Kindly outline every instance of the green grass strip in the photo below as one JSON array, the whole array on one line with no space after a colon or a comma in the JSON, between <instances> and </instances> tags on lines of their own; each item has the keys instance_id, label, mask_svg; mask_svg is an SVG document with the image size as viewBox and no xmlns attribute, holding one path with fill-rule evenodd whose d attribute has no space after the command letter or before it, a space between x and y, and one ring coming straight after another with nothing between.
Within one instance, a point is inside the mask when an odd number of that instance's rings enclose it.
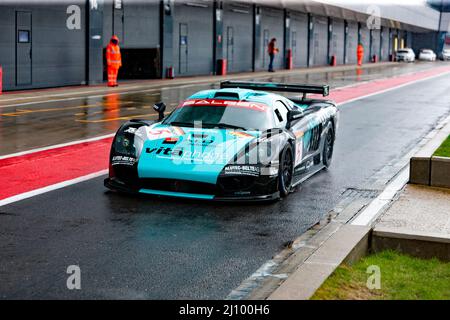
<instances>
[{"instance_id":1,"label":"green grass strip","mask_svg":"<svg viewBox=\"0 0 450 320\"><path fill-rule=\"evenodd\" d=\"M446 300L450 299L450 263L445 263L436 259L427 260L415 258L392 251L384 251L377 254L370 255L364 258L352 266L341 265L335 271L317 291L311 299L318 300L352 300L356 299L373 300ZM381 281L381 289L369 289L367 286L367 280L372 274L367 272L367 268L374 265L380 267Z\"/></svg>"},{"instance_id":2,"label":"green grass strip","mask_svg":"<svg viewBox=\"0 0 450 320\"><path fill-rule=\"evenodd\" d=\"M450 135L449 135L446 140L442 143L440 147L435 151L434 156L449 157L450 157Z\"/></svg>"}]
</instances>

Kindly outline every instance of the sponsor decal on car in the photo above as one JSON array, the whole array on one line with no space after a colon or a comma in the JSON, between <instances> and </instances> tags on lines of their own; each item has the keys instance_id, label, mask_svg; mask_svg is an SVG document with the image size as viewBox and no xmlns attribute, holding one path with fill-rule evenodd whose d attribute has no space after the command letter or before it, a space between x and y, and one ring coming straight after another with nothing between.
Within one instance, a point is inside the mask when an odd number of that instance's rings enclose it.
<instances>
[{"instance_id":1,"label":"sponsor decal on car","mask_svg":"<svg viewBox=\"0 0 450 320\"><path fill-rule=\"evenodd\" d=\"M172 131L169 128L165 127L162 128L154 127L149 130L149 140L154 140L163 138L168 137L173 135Z\"/></svg>"},{"instance_id":2,"label":"sponsor decal on car","mask_svg":"<svg viewBox=\"0 0 450 320\"><path fill-rule=\"evenodd\" d=\"M174 127L156 126L157 127L152 127L148 132L148 139L150 140L154 140L166 138L173 138L181 136L185 134L184 130L182 128L178 127Z\"/></svg>"},{"instance_id":3,"label":"sponsor decal on car","mask_svg":"<svg viewBox=\"0 0 450 320\"><path fill-rule=\"evenodd\" d=\"M303 137L302 139L303 133L302 136L296 139L296 143L295 160L295 167L301 163L303 155Z\"/></svg>"},{"instance_id":4,"label":"sponsor decal on car","mask_svg":"<svg viewBox=\"0 0 450 320\"><path fill-rule=\"evenodd\" d=\"M314 165L313 159L309 159L305 161L304 164L296 168L295 169L295 174L296 174L307 171L308 170Z\"/></svg>"},{"instance_id":5,"label":"sponsor decal on car","mask_svg":"<svg viewBox=\"0 0 450 320\"><path fill-rule=\"evenodd\" d=\"M244 132L238 131L233 131L229 133L231 135L242 138L251 138L255 136L252 135Z\"/></svg>"},{"instance_id":6,"label":"sponsor decal on car","mask_svg":"<svg viewBox=\"0 0 450 320\"><path fill-rule=\"evenodd\" d=\"M187 100L181 103L178 107L193 106L209 106L230 107L243 108L250 109L256 111L264 112L268 110L268 106L262 103L256 102L239 101L231 100L206 99L205 99L195 99L191 100Z\"/></svg>"},{"instance_id":7,"label":"sponsor decal on car","mask_svg":"<svg viewBox=\"0 0 450 320\"><path fill-rule=\"evenodd\" d=\"M126 165L133 166L136 162L136 158L127 156L114 156L111 161L112 165Z\"/></svg>"},{"instance_id":8,"label":"sponsor decal on car","mask_svg":"<svg viewBox=\"0 0 450 320\"><path fill-rule=\"evenodd\" d=\"M226 160L225 155L214 151L196 150L186 150L180 146L175 148L162 146L160 147L146 148L146 153L155 155L162 158L169 158L175 160L179 160L198 163L224 163Z\"/></svg>"},{"instance_id":9,"label":"sponsor decal on car","mask_svg":"<svg viewBox=\"0 0 450 320\"><path fill-rule=\"evenodd\" d=\"M176 155L181 156L183 152L181 148L177 148L167 147L162 146L160 147L146 148L146 153L150 154L161 155L165 155L167 156L172 155Z\"/></svg>"},{"instance_id":10,"label":"sponsor decal on car","mask_svg":"<svg viewBox=\"0 0 450 320\"><path fill-rule=\"evenodd\" d=\"M225 167L224 172L227 176L228 174L233 175L244 175L259 176L260 174L260 167L258 166L244 165L230 165Z\"/></svg>"},{"instance_id":11,"label":"sponsor decal on car","mask_svg":"<svg viewBox=\"0 0 450 320\"><path fill-rule=\"evenodd\" d=\"M163 144L176 144L178 142L179 138L177 137L166 137L163 142Z\"/></svg>"},{"instance_id":12,"label":"sponsor decal on car","mask_svg":"<svg viewBox=\"0 0 450 320\"><path fill-rule=\"evenodd\" d=\"M136 132L137 128L133 127L129 127L123 132L133 134Z\"/></svg>"},{"instance_id":13,"label":"sponsor decal on car","mask_svg":"<svg viewBox=\"0 0 450 320\"><path fill-rule=\"evenodd\" d=\"M200 133L201 134L191 133L193 134L189 135L187 140L188 140L191 145L195 145L206 146L211 144L215 141L215 137L213 136L209 136L208 134L204 134Z\"/></svg>"},{"instance_id":14,"label":"sponsor decal on car","mask_svg":"<svg viewBox=\"0 0 450 320\"><path fill-rule=\"evenodd\" d=\"M174 135L180 136L185 134L184 130L183 129L179 127L174 126L172 127L171 128L171 129Z\"/></svg>"}]
</instances>

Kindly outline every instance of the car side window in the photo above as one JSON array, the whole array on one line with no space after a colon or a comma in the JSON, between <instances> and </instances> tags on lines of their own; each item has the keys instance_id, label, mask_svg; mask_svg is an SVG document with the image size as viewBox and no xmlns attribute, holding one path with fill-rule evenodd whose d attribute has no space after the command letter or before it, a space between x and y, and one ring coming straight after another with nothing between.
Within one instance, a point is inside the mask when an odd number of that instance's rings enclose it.
<instances>
[{"instance_id":1,"label":"car side window","mask_svg":"<svg viewBox=\"0 0 450 320\"><path fill-rule=\"evenodd\" d=\"M274 116L277 128L282 128L286 127L287 121L288 108L286 106L282 101L278 100L274 103L274 112L275 116Z\"/></svg>"}]
</instances>

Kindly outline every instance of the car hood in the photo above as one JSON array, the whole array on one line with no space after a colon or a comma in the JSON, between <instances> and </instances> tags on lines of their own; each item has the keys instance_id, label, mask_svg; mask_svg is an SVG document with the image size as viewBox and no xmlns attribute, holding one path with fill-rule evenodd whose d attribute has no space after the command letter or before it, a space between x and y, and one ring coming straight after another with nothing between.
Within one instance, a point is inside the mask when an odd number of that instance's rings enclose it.
<instances>
[{"instance_id":1,"label":"car hood","mask_svg":"<svg viewBox=\"0 0 450 320\"><path fill-rule=\"evenodd\" d=\"M196 181L215 184L220 173L223 169L247 144L260 137L260 131L243 131L239 130L178 127L158 124L146 129L146 136L138 163L138 174L140 178L159 178L178 179Z\"/></svg>"}]
</instances>

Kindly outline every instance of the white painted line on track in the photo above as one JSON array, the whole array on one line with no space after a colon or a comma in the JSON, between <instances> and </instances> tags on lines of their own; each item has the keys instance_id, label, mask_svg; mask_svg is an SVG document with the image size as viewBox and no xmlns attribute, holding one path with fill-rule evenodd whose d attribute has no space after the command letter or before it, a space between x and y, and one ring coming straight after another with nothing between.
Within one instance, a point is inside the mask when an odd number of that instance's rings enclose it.
<instances>
[{"instance_id":1,"label":"white painted line on track","mask_svg":"<svg viewBox=\"0 0 450 320\"><path fill-rule=\"evenodd\" d=\"M442 73L413 81L399 85L386 89L372 93L358 97L339 103L336 105L340 106L360 100L366 98L381 94L398 89L414 84L424 81L436 78L442 76L450 74L450 70ZM377 81L379 80L374 80Z\"/></svg>"},{"instance_id":2,"label":"white painted line on track","mask_svg":"<svg viewBox=\"0 0 450 320\"><path fill-rule=\"evenodd\" d=\"M108 174L108 169L99 171L80 177L55 184L34 190L20 194L7 198L0 200L0 207L9 204L29 198L38 195L66 187L75 184L85 181L93 179Z\"/></svg>"},{"instance_id":3,"label":"white painted line on track","mask_svg":"<svg viewBox=\"0 0 450 320\"><path fill-rule=\"evenodd\" d=\"M0 156L0 160L1 160L14 157L21 156L33 153L55 149L68 146L84 143L97 141L100 140L112 137L116 134L109 134L107 135L99 136L91 138L80 140L73 141L71 142L54 145L45 147L32 149L25 151L15 153L6 155Z\"/></svg>"},{"instance_id":4,"label":"white painted line on track","mask_svg":"<svg viewBox=\"0 0 450 320\"><path fill-rule=\"evenodd\" d=\"M352 225L365 226L370 226L380 215L383 211L382 209L392 201L397 193L406 185L409 180L409 165L402 169L402 170L373 201L351 222Z\"/></svg>"}]
</instances>

